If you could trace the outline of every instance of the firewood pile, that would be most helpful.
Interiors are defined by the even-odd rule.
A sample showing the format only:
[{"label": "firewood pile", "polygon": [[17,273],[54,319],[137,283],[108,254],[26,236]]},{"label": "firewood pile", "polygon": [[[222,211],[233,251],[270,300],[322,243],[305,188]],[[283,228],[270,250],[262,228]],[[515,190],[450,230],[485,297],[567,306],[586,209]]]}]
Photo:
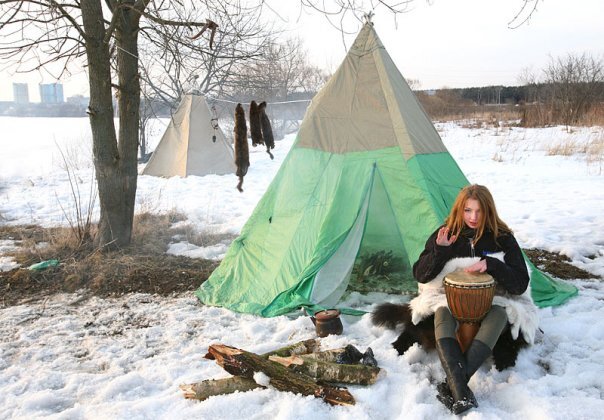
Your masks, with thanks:
[{"label": "firewood pile", "polygon": [[381,371],[370,347],[363,353],[351,345],[339,349],[319,351],[320,339],[310,339],[264,354],[257,354],[222,344],[211,345],[204,357],[217,363],[233,376],[221,379],[211,379],[191,384],[185,384],[180,386],[185,398],[203,401],[209,397],[269,387],[279,390],[314,396],[332,405],[355,405],[354,398],[343,384],[370,385],[376,382]]}]

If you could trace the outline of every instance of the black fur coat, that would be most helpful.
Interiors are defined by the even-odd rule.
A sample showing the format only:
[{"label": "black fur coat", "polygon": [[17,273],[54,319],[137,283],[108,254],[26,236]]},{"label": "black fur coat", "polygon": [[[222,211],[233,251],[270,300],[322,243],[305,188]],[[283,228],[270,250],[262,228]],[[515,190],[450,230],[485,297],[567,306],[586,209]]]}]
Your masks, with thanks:
[{"label": "black fur coat", "polygon": [[[393,347],[397,350],[400,355],[404,354],[414,343],[418,343],[426,351],[435,350],[434,320],[434,316],[427,317],[416,325],[411,322],[411,311],[408,305],[402,304],[383,303],[377,306],[371,316],[374,325],[381,326],[391,329],[395,329],[402,324],[403,330],[395,342],[392,343]],[[517,339],[513,340],[509,327],[502,332],[493,350],[493,357],[496,368],[500,371],[509,367],[513,367],[516,362],[517,356],[520,350],[529,345],[520,335]]]}]

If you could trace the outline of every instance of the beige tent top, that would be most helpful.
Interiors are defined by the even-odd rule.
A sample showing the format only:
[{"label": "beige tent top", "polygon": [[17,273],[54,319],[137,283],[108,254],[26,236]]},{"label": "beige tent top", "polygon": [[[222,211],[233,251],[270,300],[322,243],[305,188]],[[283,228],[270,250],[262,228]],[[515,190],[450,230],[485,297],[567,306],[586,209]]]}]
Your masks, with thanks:
[{"label": "beige tent top", "polygon": [[[141,174],[166,177],[195,175],[200,176],[211,174],[216,174],[220,175],[234,173],[236,169],[234,162],[233,149],[220,128],[215,130],[212,126],[212,114],[203,96],[194,94],[186,94],[182,100],[172,118],[163,136],[146,166]],[[215,134],[216,140],[212,141]]]},{"label": "beige tent top", "polygon": [[404,157],[408,159],[416,154],[446,152],[446,149],[433,125],[401,74],[396,67],[377,35],[370,21],[364,25],[340,67],[319,93],[314,97],[299,131],[299,146],[337,153],[373,150],[396,146],[400,147]]}]

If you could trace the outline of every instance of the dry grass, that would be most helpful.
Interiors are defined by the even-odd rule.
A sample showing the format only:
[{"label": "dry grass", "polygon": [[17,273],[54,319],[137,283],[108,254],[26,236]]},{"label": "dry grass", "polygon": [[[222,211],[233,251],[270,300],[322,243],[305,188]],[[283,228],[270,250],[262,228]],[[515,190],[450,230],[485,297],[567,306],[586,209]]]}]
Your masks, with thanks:
[{"label": "dry grass", "polygon": [[[528,104],[518,108],[520,108],[521,115],[521,125],[524,127],[542,127],[556,125],[565,125],[566,123],[559,112],[551,106],[546,104]],[[595,105],[595,106],[579,118],[574,124],[578,126],[583,126],[587,127],[596,126],[604,126],[604,104]]]},{"label": "dry grass", "polygon": [[23,267],[45,260],[58,259],[60,264],[42,271],[33,271],[21,267],[8,272],[0,272],[0,289],[4,306],[15,304],[25,299],[41,299],[51,293],[81,290],[88,294],[100,296],[115,296],[132,292],[155,293],[165,295],[195,290],[211,273],[217,265],[217,261],[168,255],[166,250],[175,237],[183,235],[200,245],[212,245],[219,242],[232,241],[233,237],[228,235],[216,235],[200,233],[186,223],[184,215],[174,212],[162,215],[140,214],[135,217],[132,242],[130,246],[119,251],[101,252],[90,244],[80,244],[69,228],[44,228],[37,226],[0,226],[0,239],[13,239],[19,248],[10,255]]},{"label": "dry grass", "polygon": [[575,154],[584,152],[585,146],[577,143],[572,139],[566,139],[555,144],[551,145],[547,148],[547,155],[552,156],[570,156]]},{"label": "dry grass", "polygon": [[588,165],[596,168],[599,174],[603,174],[604,162],[604,129],[599,129],[598,135],[587,145],[586,152],[586,160]]},{"label": "dry grass", "polygon": [[596,168],[597,173],[602,174],[604,166],[604,129],[598,128],[587,142],[580,142],[570,138],[563,140],[548,147],[546,151],[549,156],[569,156],[583,154],[585,157],[586,162],[589,167]]}]

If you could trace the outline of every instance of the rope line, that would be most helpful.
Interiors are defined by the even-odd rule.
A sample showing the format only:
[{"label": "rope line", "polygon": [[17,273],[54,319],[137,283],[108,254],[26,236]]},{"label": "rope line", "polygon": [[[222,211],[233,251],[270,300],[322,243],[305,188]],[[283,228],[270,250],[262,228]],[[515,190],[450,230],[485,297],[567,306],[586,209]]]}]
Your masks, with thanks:
[{"label": "rope line", "polygon": [[[268,103],[272,105],[277,104],[298,103],[305,102],[309,102],[312,100],[310,99],[305,99],[303,100],[296,100],[286,101],[274,102],[270,102]],[[208,100],[211,101],[218,102],[222,102],[236,104],[241,103],[241,101],[233,101],[225,99],[213,98],[209,97]]]}]

